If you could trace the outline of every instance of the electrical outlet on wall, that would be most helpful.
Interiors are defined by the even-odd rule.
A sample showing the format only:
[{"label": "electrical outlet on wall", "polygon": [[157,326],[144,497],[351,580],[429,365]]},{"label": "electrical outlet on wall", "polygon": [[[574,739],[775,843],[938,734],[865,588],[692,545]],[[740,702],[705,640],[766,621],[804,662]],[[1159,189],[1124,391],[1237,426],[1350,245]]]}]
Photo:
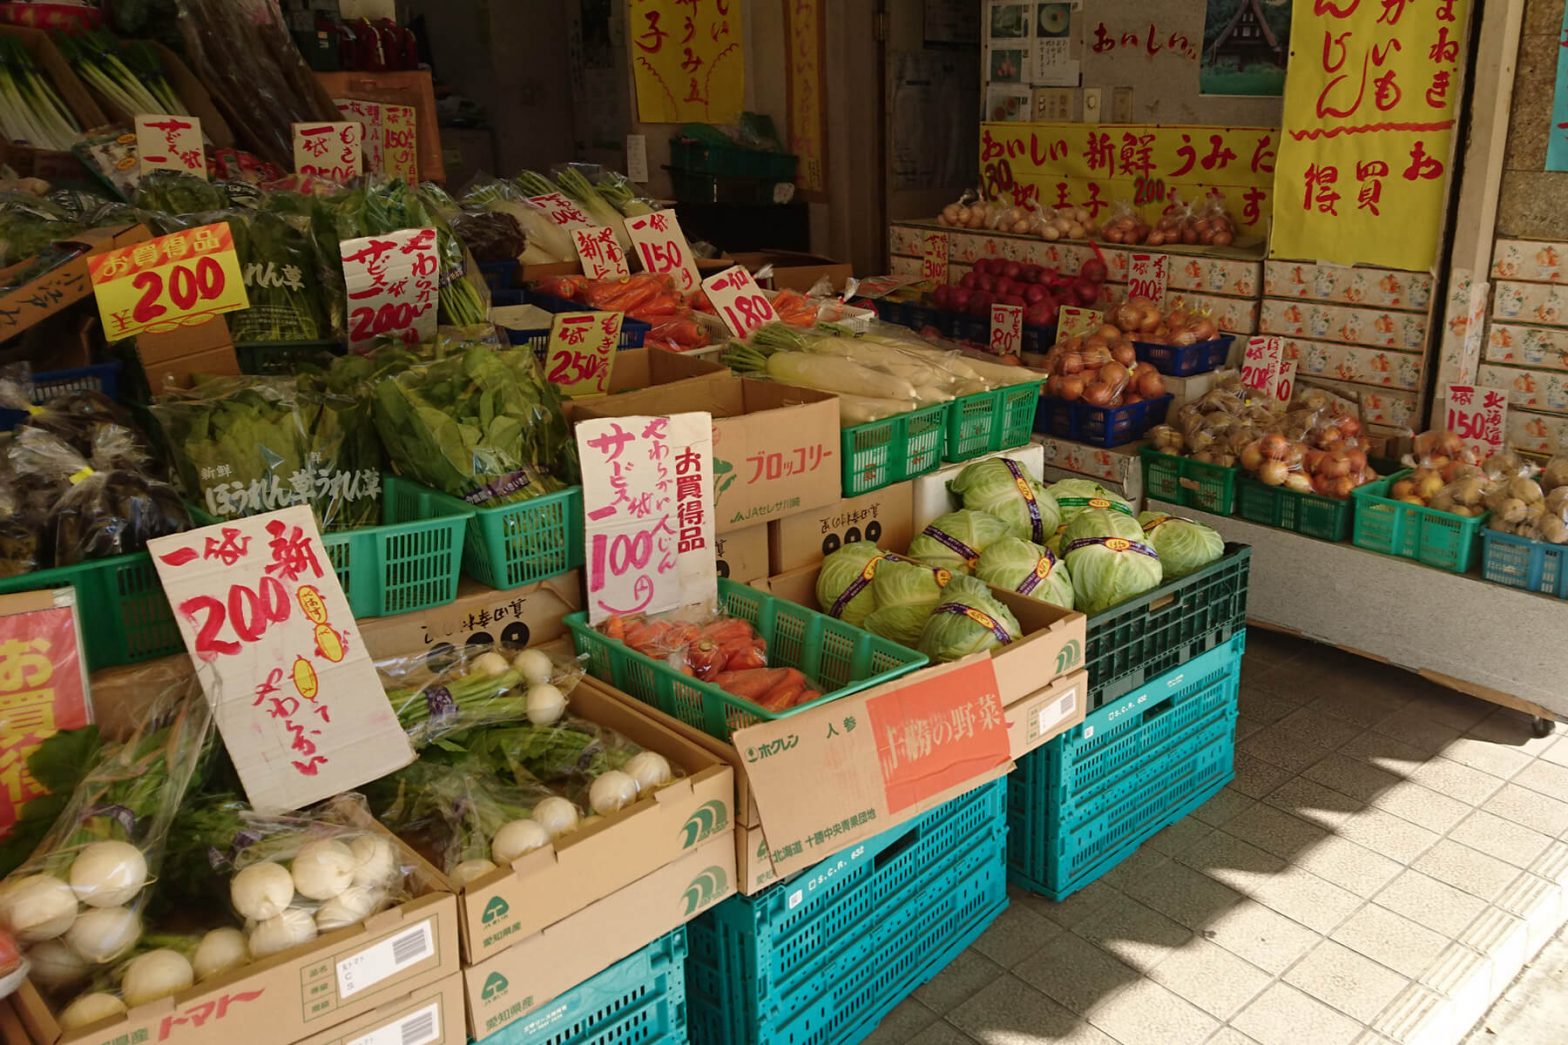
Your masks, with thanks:
[{"label": "electrical outlet on wall", "polygon": [[1133,123],[1133,108],[1134,92],[1131,86],[1124,87],[1112,87],[1111,122],[1116,123]]},{"label": "electrical outlet on wall", "polygon": [[1102,122],[1103,89],[1099,88],[1084,88],[1082,93],[1083,123],[1097,124]]}]

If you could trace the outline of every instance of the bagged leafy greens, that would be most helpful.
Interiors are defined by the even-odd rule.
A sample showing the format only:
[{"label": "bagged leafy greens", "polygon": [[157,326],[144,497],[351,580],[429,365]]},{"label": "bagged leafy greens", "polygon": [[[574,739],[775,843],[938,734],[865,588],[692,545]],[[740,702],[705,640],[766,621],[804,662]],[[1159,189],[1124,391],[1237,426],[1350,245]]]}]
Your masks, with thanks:
[{"label": "bagged leafy greens", "polygon": [[236,209],[221,214],[230,225],[250,304],[249,308],[230,314],[227,321],[236,344],[318,341],[332,339],[330,313],[319,276],[320,264],[309,216],[270,210],[255,211]]}]

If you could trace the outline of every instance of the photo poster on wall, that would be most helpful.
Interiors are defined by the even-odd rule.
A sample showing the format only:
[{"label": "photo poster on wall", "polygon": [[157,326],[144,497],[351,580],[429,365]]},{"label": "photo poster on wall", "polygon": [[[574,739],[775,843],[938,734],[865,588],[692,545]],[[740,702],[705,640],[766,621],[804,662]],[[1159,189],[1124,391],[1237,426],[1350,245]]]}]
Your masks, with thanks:
[{"label": "photo poster on wall", "polygon": [[1036,86],[1077,87],[1081,79],[1078,49],[1080,3],[1076,0],[1049,0],[1045,2],[1012,2],[1008,0],[989,0],[984,10],[984,75],[986,82],[985,119],[992,121],[1027,121],[1032,119],[1031,88]]},{"label": "photo poster on wall", "polygon": [[1290,51],[1291,0],[1208,0],[1199,71],[1199,90],[1206,95],[1251,96],[1282,96],[1284,89],[1285,73]]}]

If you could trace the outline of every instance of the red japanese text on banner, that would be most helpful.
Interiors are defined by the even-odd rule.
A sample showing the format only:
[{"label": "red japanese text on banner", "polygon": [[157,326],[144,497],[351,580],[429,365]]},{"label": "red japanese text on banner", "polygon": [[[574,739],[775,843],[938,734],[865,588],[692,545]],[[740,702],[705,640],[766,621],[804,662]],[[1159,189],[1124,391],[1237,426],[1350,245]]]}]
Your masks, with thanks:
[{"label": "red japanese text on banner", "polygon": [[1163,307],[1169,276],[1169,255],[1134,252],[1129,255],[1128,284],[1127,297],[1141,296]]},{"label": "red japanese text on banner", "polygon": [[112,342],[148,331],[161,332],[206,321],[212,316],[250,307],[229,224],[224,222],[176,232],[90,257],[86,261],[106,337]]},{"label": "red japanese text on banner", "polygon": [[437,326],[439,263],[435,228],[401,230],[387,234],[342,241],[339,245],[348,302],[349,350],[360,351],[371,347],[378,337],[392,336],[412,345],[433,338]]},{"label": "red japanese text on banner", "polygon": [[709,413],[687,413],[668,416],[634,416],[580,421],[575,432],[582,468],[586,539],[586,584],[589,618],[594,624],[614,615],[663,611],[693,604],[711,605],[717,598],[714,546],[712,424]]},{"label": "red japanese text on banner", "polygon": [[713,3],[696,3],[691,0],[629,0],[624,4],[627,21],[626,49],[630,52],[639,120],[644,123],[671,123],[700,122],[718,126],[737,122],[744,104],[746,52],[742,6],[732,0],[719,0]]},{"label": "red japanese text on banner", "polygon": [[702,280],[702,287],[718,315],[736,337],[744,338],[763,325],[777,320],[777,315],[771,304],[756,284],[750,272],[743,266],[737,265]]},{"label": "red japanese text on banner", "polygon": [[948,278],[949,252],[949,240],[946,231],[931,231],[924,234],[921,245],[921,279],[937,283],[946,283]]},{"label": "red japanese text on banner", "polygon": [[587,228],[572,228],[571,233],[584,276],[596,280],[628,278],[630,273],[625,256],[616,239],[614,231],[608,227],[592,226]]},{"label": "red japanese text on banner", "polygon": [[1062,306],[1059,311],[1057,336],[1058,340],[1072,336],[1088,335],[1098,329],[1104,322],[1104,317],[1101,311],[1073,306]]},{"label": "red japanese text on banner", "polygon": [[382,103],[357,99],[334,99],[335,103],[341,115],[347,120],[359,122],[362,126],[362,152],[365,172],[382,172],[384,168],[384,141],[383,107]]},{"label": "red japanese text on banner", "polygon": [[1017,356],[1021,350],[1023,319],[1023,307],[1018,305],[992,304],[990,312],[988,351],[993,354],[1003,356]]},{"label": "red japanese text on banner", "polygon": [[625,224],[643,270],[652,273],[669,273],[675,281],[677,289],[685,295],[699,288],[701,278],[690,247],[673,210],[664,210],[627,219]]},{"label": "red japanese text on banner", "polygon": [[261,811],[296,809],[354,788],[408,764],[415,754],[384,692],[308,507],[296,506],[150,541],[148,549],[226,746],[251,804]]},{"label": "red japanese text on banner", "polygon": [[1271,256],[1347,265],[1367,264],[1427,272],[1434,265],[1444,222],[1458,100],[1461,96],[1469,0],[1358,2],[1319,0],[1293,6],[1291,40],[1304,44],[1293,52],[1285,92],[1270,242]]},{"label": "red japanese text on banner", "polygon": [[562,395],[574,398],[604,394],[609,391],[611,374],[619,344],[624,315],[618,312],[584,311],[557,313],[553,318],[545,361],[546,379],[561,388]]},{"label": "red japanese text on banner", "polygon": [[167,169],[181,171],[209,180],[200,119],[192,116],[161,114],[139,114],[134,117],[137,155],[140,172],[145,174],[153,170]]},{"label": "red japanese text on banner", "polygon": [[46,791],[32,776],[26,758],[55,732],[83,727],[93,718],[87,696],[87,672],[79,635],[74,589],[66,589],[0,596],[0,833],[10,829],[24,804]]},{"label": "red japanese text on banner", "polygon": [[293,123],[294,168],[297,173],[328,179],[342,183],[359,176],[364,171],[362,150],[365,128],[360,122],[330,122],[326,123]]},{"label": "red japanese text on banner", "polygon": [[1508,403],[1506,390],[1469,385],[1449,385],[1448,389],[1445,428],[1456,435],[1483,459],[1504,449],[1506,440],[1507,409]]},{"label": "red japanese text on banner", "polygon": [[560,192],[530,197],[530,202],[544,210],[553,224],[568,229],[593,227],[593,223],[577,204]]}]

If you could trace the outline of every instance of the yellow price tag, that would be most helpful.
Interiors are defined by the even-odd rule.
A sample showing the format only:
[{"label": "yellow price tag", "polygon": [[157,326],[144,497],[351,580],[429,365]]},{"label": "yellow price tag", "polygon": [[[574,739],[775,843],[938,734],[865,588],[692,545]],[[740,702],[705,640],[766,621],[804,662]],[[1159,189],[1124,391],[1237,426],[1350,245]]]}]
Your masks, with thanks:
[{"label": "yellow price tag", "polygon": [[1070,306],[1062,306],[1059,311],[1057,336],[1059,340],[1072,336],[1087,335],[1098,329],[1104,322],[1103,313],[1096,310]]},{"label": "yellow price tag", "polygon": [[553,318],[545,363],[546,379],[559,386],[563,395],[574,398],[606,394],[609,390],[610,377],[619,343],[624,315],[618,312],[585,311],[557,313]]},{"label": "yellow price tag", "polygon": [[250,307],[230,228],[227,222],[188,229],[89,257],[86,261],[107,339],[118,340],[146,332],[165,332],[182,326],[195,325],[219,314]]}]

